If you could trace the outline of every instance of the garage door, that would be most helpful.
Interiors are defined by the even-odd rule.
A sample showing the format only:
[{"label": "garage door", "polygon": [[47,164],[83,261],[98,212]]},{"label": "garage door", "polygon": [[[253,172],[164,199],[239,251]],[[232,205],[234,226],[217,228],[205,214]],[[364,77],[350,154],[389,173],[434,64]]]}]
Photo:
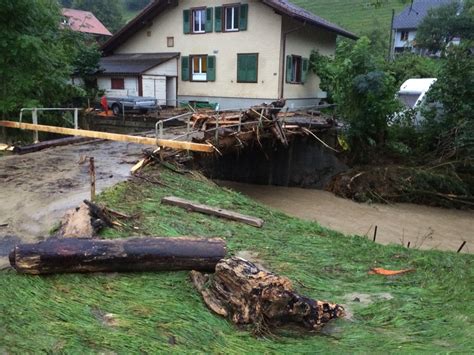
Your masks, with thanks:
[{"label": "garage door", "polygon": [[142,80],[143,88],[143,96],[151,97],[155,97],[158,101],[159,105],[166,105],[166,99],[167,101],[166,92],[166,77],[147,76],[143,76]]}]

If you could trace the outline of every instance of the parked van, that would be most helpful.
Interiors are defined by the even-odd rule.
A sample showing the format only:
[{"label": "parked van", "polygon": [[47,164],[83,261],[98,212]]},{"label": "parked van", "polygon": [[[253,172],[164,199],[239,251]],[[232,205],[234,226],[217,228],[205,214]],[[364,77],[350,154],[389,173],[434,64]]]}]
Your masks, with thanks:
[{"label": "parked van", "polygon": [[[405,111],[417,109],[421,108],[425,101],[427,94],[431,87],[437,80],[436,78],[423,78],[421,79],[409,79],[402,84],[398,93],[398,97],[404,106],[405,107]],[[418,111],[416,115],[416,120],[415,124],[419,124],[423,118],[421,115],[421,112]]]}]

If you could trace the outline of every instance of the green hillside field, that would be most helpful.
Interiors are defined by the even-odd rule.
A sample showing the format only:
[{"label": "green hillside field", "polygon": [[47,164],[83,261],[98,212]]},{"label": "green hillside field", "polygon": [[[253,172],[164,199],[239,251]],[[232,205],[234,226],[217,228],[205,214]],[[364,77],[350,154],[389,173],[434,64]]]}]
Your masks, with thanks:
[{"label": "green hillside field", "polygon": [[371,5],[369,0],[292,0],[292,2],[324,18],[360,35],[379,27],[385,28],[390,31],[392,8],[397,12],[401,11],[405,5],[399,0],[387,0],[383,1],[381,6],[377,8]]}]

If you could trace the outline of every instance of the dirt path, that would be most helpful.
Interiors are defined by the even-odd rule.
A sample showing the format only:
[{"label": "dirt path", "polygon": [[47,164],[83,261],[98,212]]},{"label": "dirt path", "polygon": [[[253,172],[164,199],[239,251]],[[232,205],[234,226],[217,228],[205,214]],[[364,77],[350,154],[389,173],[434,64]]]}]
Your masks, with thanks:
[{"label": "dirt path", "polygon": [[365,235],[373,236],[375,226],[378,226],[377,241],[383,244],[393,243],[406,245],[409,241],[412,247],[427,249],[435,249],[456,251],[463,241],[468,241],[462,252],[474,253],[474,212],[442,209],[408,204],[384,205],[377,204],[373,205],[359,204],[349,200],[339,198],[330,193],[324,191],[270,186],[259,186],[228,182],[220,182],[220,185],[228,187],[247,195],[267,205],[280,210],[290,215],[319,222],[323,226],[348,234]]},{"label": "dirt path", "polygon": [[57,223],[67,210],[78,206],[82,200],[90,197],[89,172],[88,158],[84,164],[79,163],[89,157],[95,157],[97,181],[97,193],[102,190],[128,178],[130,169],[133,163],[139,159],[144,146],[117,142],[97,142],[90,143],[60,147],[21,156],[13,155],[0,158],[0,268],[6,264],[6,256],[13,245],[20,240],[30,242],[47,235],[52,227]]}]

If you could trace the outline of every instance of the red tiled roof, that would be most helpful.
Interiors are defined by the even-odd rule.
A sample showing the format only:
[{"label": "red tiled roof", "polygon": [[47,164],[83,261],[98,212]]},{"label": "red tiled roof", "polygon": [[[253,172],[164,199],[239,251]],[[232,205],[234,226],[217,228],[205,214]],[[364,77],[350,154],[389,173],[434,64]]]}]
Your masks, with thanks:
[{"label": "red tiled roof", "polygon": [[108,36],[112,36],[112,33],[95,17],[93,13],[86,11],[72,9],[62,8],[62,15],[68,19],[68,26],[74,31],[92,34]]}]

